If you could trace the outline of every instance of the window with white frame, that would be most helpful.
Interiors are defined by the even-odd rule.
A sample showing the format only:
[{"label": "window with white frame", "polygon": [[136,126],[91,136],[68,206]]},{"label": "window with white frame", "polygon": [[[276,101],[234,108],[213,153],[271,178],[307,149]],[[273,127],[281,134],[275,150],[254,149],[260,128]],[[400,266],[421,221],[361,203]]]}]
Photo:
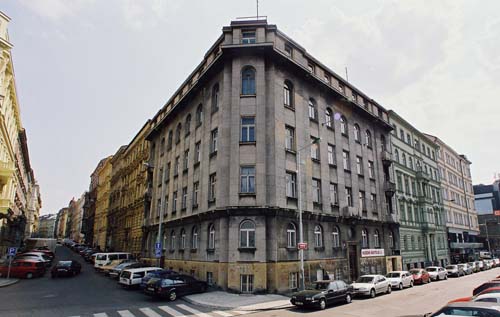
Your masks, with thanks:
[{"label": "window with white frame", "polygon": [[217,181],[216,174],[214,173],[210,175],[209,182],[209,200],[212,201],[216,199],[216,179]]},{"label": "window with white frame", "polygon": [[380,238],[379,231],[377,230],[375,230],[374,235],[374,247],[376,248],[380,248]]},{"label": "window with white frame", "polygon": [[255,248],[255,225],[253,221],[249,220],[244,220],[240,225],[240,247],[243,248]]},{"label": "window with white frame", "polygon": [[196,125],[197,127],[201,125],[203,121],[203,108],[202,104],[199,104],[196,111],[196,118],[195,116],[196,121]]},{"label": "window with white frame", "polygon": [[173,213],[175,213],[177,210],[177,197],[178,192],[176,191],[174,191],[173,194],[172,212]]},{"label": "window with white frame", "polygon": [[218,146],[218,130],[217,128],[211,131],[211,145],[210,152],[213,153],[217,152]]},{"label": "window with white frame", "polygon": [[183,187],[182,190],[182,196],[181,205],[181,209],[186,209],[187,207],[187,187]]},{"label": "window with white frame", "polygon": [[255,44],[256,42],[256,31],[254,30],[245,30],[243,31],[242,32],[242,44]]},{"label": "window with white frame", "polygon": [[377,207],[377,203],[376,194],[371,193],[370,195],[370,199],[371,207],[373,212],[376,212]]},{"label": "window with white frame", "polygon": [[298,272],[290,272],[289,275],[289,289],[294,290],[298,288]]},{"label": "window with white frame", "polygon": [[245,167],[241,167],[240,174],[240,192],[243,193],[255,193],[255,167],[253,166],[243,166]]},{"label": "window with white frame", "polygon": [[312,181],[313,203],[321,203],[321,181],[318,179],[313,178]]},{"label": "window with white frame", "polygon": [[241,120],[241,142],[255,142],[255,118],[253,117],[242,117]]},{"label": "window with white frame", "polygon": [[181,239],[180,242],[180,249],[183,250],[186,248],[186,234],[185,229],[183,229],[181,230],[180,239]]},{"label": "window with white frame", "polygon": [[295,248],[296,246],[296,227],[294,223],[289,223],[287,227],[287,247],[290,248]]},{"label": "window with white frame", "polygon": [[365,143],[368,148],[372,148],[372,136],[370,131],[368,130],[366,130],[365,135]]},{"label": "window with white frame", "polygon": [[175,250],[176,242],[176,235],[174,230],[172,230],[171,233],[170,248],[171,250]]},{"label": "window with white frame", "polygon": [[293,108],[294,107],[293,100],[293,86],[290,81],[285,81],[284,84],[283,88],[284,98],[284,105],[288,107]]},{"label": "window with white frame", "polygon": [[317,120],[317,106],[315,100],[311,98],[308,103],[309,117],[312,120]]},{"label": "window with white frame", "polygon": [[323,246],[323,233],[322,229],[320,225],[316,225],[314,228],[315,247],[318,248],[324,247]]},{"label": "window with white frame", "polygon": [[253,285],[254,275],[248,274],[241,274],[240,277],[240,285],[241,285],[240,289],[241,293],[252,293],[253,291]]},{"label": "window with white frame", "polygon": [[295,198],[297,197],[296,184],[296,173],[288,171],[287,170],[285,178],[286,184],[286,196],[291,198]]},{"label": "window with white frame", "polygon": [[194,182],[193,185],[193,207],[196,207],[198,205],[199,199],[199,182]]},{"label": "window with white frame", "polygon": [[339,248],[340,246],[340,231],[338,227],[336,226],[334,226],[332,233],[332,239],[333,247],[335,248]]},{"label": "window with white frame", "polygon": [[362,232],[362,248],[368,248],[368,233],[366,229],[363,229]]},{"label": "window with white frame", "polygon": [[325,113],[325,123],[324,123],[328,128],[332,128],[333,126],[333,114],[331,109],[330,108],[326,108]]},{"label": "window with white frame", "polygon": [[365,210],[366,210],[365,196],[365,192],[363,191],[359,191],[359,206],[360,210],[364,211]]},{"label": "window with white frame", "polygon": [[351,206],[352,208],[353,204],[352,189],[349,187],[345,187],[345,191],[347,203],[350,208]]},{"label": "window with white frame", "polygon": [[349,171],[350,171],[350,157],[349,152],[344,150],[343,153],[343,166],[344,170]]},{"label": "window with white frame", "polygon": [[363,165],[362,158],[359,156],[357,156],[356,159],[356,170],[358,175],[363,175]]},{"label": "window with white frame", "polygon": [[242,74],[242,95],[255,95],[256,93],[255,78],[255,70],[252,66],[247,66],[243,69]]},{"label": "window with white frame", "polygon": [[360,128],[358,124],[354,124],[353,128],[354,130],[354,140],[359,143],[360,141],[361,143]]},{"label": "window with white frame", "polygon": [[345,136],[347,136],[348,135],[348,131],[347,120],[344,116],[341,116],[340,119],[341,134]]},{"label": "window with white frame", "polygon": [[295,130],[293,127],[289,126],[285,126],[285,149],[287,150],[291,150],[291,151],[295,150]]},{"label": "window with white frame", "polygon": [[215,226],[212,224],[209,225],[208,234],[208,249],[215,249]]},{"label": "window with white frame", "polygon": [[212,91],[212,112],[214,112],[218,111],[219,107],[219,84],[217,83],[213,86]]},{"label": "window with white frame", "polygon": [[395,246],[394,236],[392,232],[393,231],[389,232],[388,240],[389,246],[390,248],[394,248]]},{"label": "window with white frame", "polygon": [[374,165],[373,161],[368,161],[368,170],[369,178],[373,179],[375,176],[374,169]]},{"label": "window with white frame", "polygon": [[201,141],[195,144],[194,162],[195,164],[200,162],[201,160]]},{"label": "window with white frame", "polygon": [[191,245],[191,249],[198,249],[198,230],[196,226],[192,229]]},{"label": "window with white frame", "polygon": [[189,162],[189,149],[187,149],[186,151],[185,149],[183,160],[183,169],[184,171],[188,170]]},{"label": "window with white frame", "polygon": [[330,201],[332,205],[338,205],[338,185],[334,183],[330,183]]},{"label": "window with white frame", "polygon": [[331,165],[336,165],[335,147],[334,145],[330,144],[329,143],[327,148],[328,152],[328,164]]},{"label": "window with white frame", "polygon": [[311,147],[310,145],[311,153],[311,159],[315,160],[319,160],[320,158],[320,152],[319,145],[316,141],[315,143],[316,138],[312,137],[311,138]]}]

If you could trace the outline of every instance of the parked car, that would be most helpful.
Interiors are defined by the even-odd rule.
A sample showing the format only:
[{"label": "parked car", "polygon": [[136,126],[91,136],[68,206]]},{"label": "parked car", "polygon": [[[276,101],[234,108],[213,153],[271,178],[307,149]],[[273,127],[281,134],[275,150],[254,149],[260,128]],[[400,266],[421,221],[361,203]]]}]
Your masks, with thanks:
[{"label": "parked car", "polygon": [[405,287],[413,287],[413,276],[410,272],[406,271],[393,271],[386,274],[386,277],[390,284],[392,288],[397,288],[401,290]]},{"label": "parked car", "polygon": [[53,258],[55,257],[55,253],[52,251],[46,246],[41,246],[43,247],[37,247],[31,250],[30,252],[41,252],[50,257]]},{"label": "parked car", "polygon": [[472,267],[471,267],[466,263],[462,263],[464,264],[458,264],[458,267],[462,269],[465,275],[469,275],[473,273]]},{"label": "parked car", "polygon": [[500,287],[500,280],[492,280],[494,281],[489,281],[482,284],[474,289],[472,293],[474,295],[476,295],[485,290],[492,287]]},{"label": "parked car", "polygon": [[464,302],[471,301],[478,297],[479,296],[486,294],[495,293],[500,293],[500,287],[492,287],[486,289],[474,296],[470,296],[459,298],[456,299],[449,302],[449,303],[456,302]]},{"label": "parked car", "polygon": [[31,259],[36,260],[40,262],[43,262],[46,267],[50,267],[52,264],[52,259],[44,254],[39,252],[25,252],[27,253],[23,253],[16,255],[15,259]]},{"label": "parked car", "polygon": [[353,293],[356,295],[360,295],[369,296],[373,298],[380,293],[387,293],[387,294],[391,293],[392,289],[391,285],[390,285],[388,280],[382,275],[363,275],[356,280],[352,285],[353,289]]},{"label": "parked car", "polygon": [[51,271],[51,277],[54,278],[64,276],[73,276],[81,273],[81,265],[79,262],[72,260],[68,260],[70,261],[60,261],[54,266],[53,267]]},{"label": "parked car", "polygon": [[474,302],[485,302],[497,304],[500,304],[500,293],[488,293],[490,294],[485,294],[479,295],[472,300]]},{"label": "parked car", "polygon": [[109,271],[114,268],[126,260],[114,260],[109,263],[109,264],[102,266],[94,268],[99,272],[106,274],[104,275],[109,275]]},{"label": "parked car", "polygon": [[413,269],[411,269],[410,272],[412,275],[414,280],[414,284],[422,284],[431,282],[431,279],[429,274],[425,269],[415,268]]},{"label": "parked car", "polygon": [[88,250],[82,255],[85,261],[91,263],[92,261],[92,255],[100,251],[94,249],[90,249]]},{"label": "parked car", "polygon": [[496,267],[500,266],[500,259],[498,258],[494,258],[493,260],[495,264],[495,268]]},{"label": "parked car", "polygon": [[171,270],[167,269],[163,269],[165,270],[149,272],[146,276],[142,278],[140,286],[141,289],[144,289],[151,278],[166,278],[166,277],[171,275],[175,275],[179,274],[178,272]]},{"label": "parked car", "polygon": [[465,272],[463,271],[463,267],[458,267],[460,266],[455,264],[453,265],[448,265],[447,264],[446,269],[448,273],[448,276],[460,277],[465,275]]},{"label": "parked car", "polygon": [[[34,259],[24,258],[20,258],[22,259],[17,259],[13,260],[11,264],[10,277],[23,278],[30,279],[34,277],[39,277],[44,275],[46,270],[44,262],[39,261]],[[8,263],[0,265],[0,277],[5,277],[8,273]]]},{"label": "parked car", "polygon": [[130,253],[120,252],[114,252],[108,253],[110,252],[106,253],[97,253],[96,255],[94,267],[97,268],[101,266],[107,265],[111,263],[111,261],[116,260],[127,260],[132,258],[131,254]]},{"label": "parked car", "polygon": [[162,268],[158,267],[142,267],[144,268],[139,268],[127,269],[123,270],[120,275],[119,282],[122,286],[129,287],[137,287],[141,284],[142,278],[146,276],[147,274],[151,272],[162,271]]},{"label": "parked car", "polygon": [[447,272],[443,267],[435,266],[429,266],[431,267],[426,267],[425,269],[429,274],[431,279],[437,281],[442,280],[446,280],[447,278]]},{"label": "parked car", "polygon": [[292,294],[292,297],[290,301],[293,305],[300,307],[313,307],[323,309],[325,309],[327,305],[340,302],[350,303],[352,300],[352,287],[341,280],[329,281],[331,280],[325,280],[323,281],[318,281],[314,283],[314,289],[309,289]]},{"label": "parked car", "polygon": [[477,265],[476,266],[476,262],[469,262],[468,264],[472,269],[473,273],[475,273],[479,271],[479,269]]},{"label": "parked car", "polygon": [[175,301],[179,297],[185,295],[196,293],[200,293],[205,292],[208,287],[207,283],[196,279],[191,276],[178,274],[180,275],[170,276],[166,278],[161,278],[159,279],[153,278],[148,282],[144,291],[145,294],[155,297],[163,298],[167,298],[171,301]]},{"label": "parked car", "polygon": [[485,269],[484,262],[482,261],[477,261],[475,262],[477,267],[478,267],[478,271],[484,271]]},{"label": "parked car", "polygon": [[442,308],[438,311],[431,315],[431,317],[444,316],[481,316],[492,317],[500,315],[500,306],[492,306],[491,303],[465,302],[460,302],[458,303],[454,303],[448,304]]},{"label": "parked car", "polygon": [[146,267],[146,265],[136,261],[132,261],[128,262],[124,262],[122,263],[110,270],[108,274],[110,278],[118,279],[122,271],[122,270],[127,269],[135,268]]}]

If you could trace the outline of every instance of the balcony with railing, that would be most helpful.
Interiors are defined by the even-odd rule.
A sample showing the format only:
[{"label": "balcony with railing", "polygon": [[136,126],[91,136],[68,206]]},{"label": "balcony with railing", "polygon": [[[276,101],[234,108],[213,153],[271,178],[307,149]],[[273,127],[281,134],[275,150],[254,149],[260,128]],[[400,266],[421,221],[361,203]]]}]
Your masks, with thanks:
[{"label": "balcony with railing", "polygon": [[417,179],[423,180],[427,180],[426,181],[430,179],[430,175],[426,172],[421,170],[419,171],[417,171],[416,174]]},{"label": "balcony with railing", "polygon": [[382,150],[381,155],[381,157],[383,165],[388,166],[390,166],[392,163],[392,153],[385,149],[386,150]]},{"label": "balcony with railing", "polygon": [[4,162],[0,161],[0,185],[4,185],[8,183],[10,179],[14,178],[15,167],[13,162]]},{"label": "balcony with railing", "polygon": [[393,182],[389,180],[385,180],[383,184],[384,191],[388,196],[392,197],[396,191],[396,184]]}]

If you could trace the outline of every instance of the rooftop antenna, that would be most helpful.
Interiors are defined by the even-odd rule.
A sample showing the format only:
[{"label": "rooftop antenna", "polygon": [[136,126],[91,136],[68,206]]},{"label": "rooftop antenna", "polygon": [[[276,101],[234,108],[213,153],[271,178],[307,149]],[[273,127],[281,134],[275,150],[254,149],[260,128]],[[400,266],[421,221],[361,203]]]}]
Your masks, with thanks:
[{"label": "rooftop antenna", "polygon": [[259,0],[256,0],[256,4],[257,16],[257,21],[259,17]]},{"label": "rooftop antenna", "polygon": [[349,82],[348,74],[348,70],[346,65],[345,69],[346,77],[346,81]]}]

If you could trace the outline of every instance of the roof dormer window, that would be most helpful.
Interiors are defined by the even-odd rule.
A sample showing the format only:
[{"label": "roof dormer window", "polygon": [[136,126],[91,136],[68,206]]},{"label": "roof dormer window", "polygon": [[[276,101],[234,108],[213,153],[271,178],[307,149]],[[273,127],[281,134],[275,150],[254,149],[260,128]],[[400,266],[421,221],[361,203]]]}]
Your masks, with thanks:
[{"label": "roof dormer window", "polygon": [[256,42],[256,34],[255,30],[244,30],[246,31],[242,31],[242,44],[255,44]]},{"label": "roof dormer window", "polygon": [[291,45],[287,43],[285,43],[284,47],[285,53],[288,57],[292,57],[293,51],[293,49]]}]

